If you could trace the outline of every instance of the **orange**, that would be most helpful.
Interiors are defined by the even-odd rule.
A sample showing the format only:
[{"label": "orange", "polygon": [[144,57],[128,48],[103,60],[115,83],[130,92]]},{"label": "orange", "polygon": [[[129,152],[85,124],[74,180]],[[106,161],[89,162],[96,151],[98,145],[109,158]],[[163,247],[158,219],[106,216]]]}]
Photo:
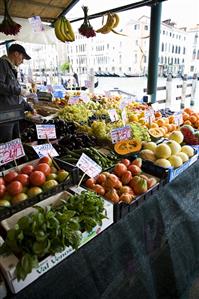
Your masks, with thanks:
[{"label": "orange", "polygon": [[196,122],[197,121],[197,117],[195,115],[191,115],[189,119],[192,124]]},{"label": "orange", "polygon": [[188,114],[192,114],[193,112],[194,111],[190,108],[185,108],[184,111],[185,112]]},{"label": "orange", "polygon": [[185,121],[189,119],[189,114],[183,112],[183,121]]},{"label": "orange", "polygon": [[190,125],[192,125],[191,121],[187,120],[183,123],[185,124]]},{"label": "orange", "polygon": [[169,116],[168,120],[169,118],[169,124],[175,123],[174,122],[175,118],[172,114],[171,116]]},{"label": "orange", "polygon": [[159,127],[158,124],[153,122],[151,125],[151,128],[155,128]]},{"label": "orange", "polygon": [[158,118],[162,117],[162,115],[160,111],[156,111],[155,113],[155,117]]},{"label": "orange", "polygon": [[156,121],[160,128],[161,127],[165,125],[163,124],[165,124],[163,119],[159,119]]}]

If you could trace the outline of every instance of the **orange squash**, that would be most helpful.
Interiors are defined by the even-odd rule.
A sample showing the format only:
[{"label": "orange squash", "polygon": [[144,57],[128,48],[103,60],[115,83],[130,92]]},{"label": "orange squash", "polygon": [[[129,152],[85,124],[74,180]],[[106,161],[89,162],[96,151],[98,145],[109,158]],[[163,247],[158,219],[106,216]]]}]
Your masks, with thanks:
[{"label": "orange squash", "polygon": [[121,155],[125,155],[130,153],[134,153],[140,151],[142,147],[142,145],[140,141],[133,139],[129,139],[131,140],[124,140],[117,142],[114,146],[114,148],[115,152]]}]

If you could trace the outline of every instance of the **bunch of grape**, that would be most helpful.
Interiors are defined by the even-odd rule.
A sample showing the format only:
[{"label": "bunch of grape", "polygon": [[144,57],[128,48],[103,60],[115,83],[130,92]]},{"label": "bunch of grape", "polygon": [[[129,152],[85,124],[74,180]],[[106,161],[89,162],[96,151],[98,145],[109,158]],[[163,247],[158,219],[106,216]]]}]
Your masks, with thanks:
[{"label": "bunch of grape", "polygon": [[74,104],[76,105],[68,105],[64,107],[64,108],[60,110],[58,114],[59,118],[64,119],[62,120],[67,120],[79,122],[86,122],[88,121],[88,117],[92,115],[92,112],[88,110],[84,104],[77,104],[79,105]]},{"label": "bunch of grape", "polygon": [[132,138],[137,140],[144,141],[149,141],[151,140],[147,128],[138,123],[132,123],[128,124],[131,126],[131,134]]}]

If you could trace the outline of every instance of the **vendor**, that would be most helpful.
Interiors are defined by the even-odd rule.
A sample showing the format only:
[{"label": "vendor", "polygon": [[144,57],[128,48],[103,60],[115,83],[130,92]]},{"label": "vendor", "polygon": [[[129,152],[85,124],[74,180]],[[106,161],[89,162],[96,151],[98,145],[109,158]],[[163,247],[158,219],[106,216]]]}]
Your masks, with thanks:
[{"label": "vendor", "polygon": [[[16,44],[12,44],[8,49],[8,55],[2,56],[0,59],[0,114],[4,110],[10,109],[14,105],[22,105],[25,111],[30,111],[33,113],[35,113],[34,109],[25,101],[24,97],[28,97],[29,93],[26,89],[22,89],[17,79],[17,67],[22,64],[24,59],[30,60],[31,58],[26,52],[23,46]],[[0,144],[14,139],[20,137],[19,124],[18,120],[13,122],[11,122],[4,124],[0,124]]]}]

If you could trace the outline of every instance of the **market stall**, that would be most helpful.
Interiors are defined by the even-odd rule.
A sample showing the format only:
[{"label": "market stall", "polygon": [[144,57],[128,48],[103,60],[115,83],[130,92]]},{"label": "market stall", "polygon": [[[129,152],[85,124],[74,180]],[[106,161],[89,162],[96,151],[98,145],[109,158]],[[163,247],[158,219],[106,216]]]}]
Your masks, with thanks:
[{"label": "market stall", "polygon": [[[28,97],[38,115],[27,113],[20,118],[21,137],[0,145],[0,165],[1,169],[0,186],[0,212],[1,228],[0,267],[9,288],[14,295],[9,294],[7,298],[47,298],[122,298],[137,298],[142,292],[142,298],[159,298],[164,295],[169,295],[174,299],[184,295],[197,272],[198,247],[197,214],[198,175],[199,113],[189,108],[176,112],[169,109],[158,110],[146,103],[136,102],[134,98],[117,96],[92,94],[81,91],[60,91],[57,87],[35,100]],[[10,117],[9,121],[15,119],[17,110],[4,112]],[[148,1],[142,1],[141,5],[146,5]],[[6,122],[5,116],[1,121]],[[53,17],[58,18],[60,13]]]}]

